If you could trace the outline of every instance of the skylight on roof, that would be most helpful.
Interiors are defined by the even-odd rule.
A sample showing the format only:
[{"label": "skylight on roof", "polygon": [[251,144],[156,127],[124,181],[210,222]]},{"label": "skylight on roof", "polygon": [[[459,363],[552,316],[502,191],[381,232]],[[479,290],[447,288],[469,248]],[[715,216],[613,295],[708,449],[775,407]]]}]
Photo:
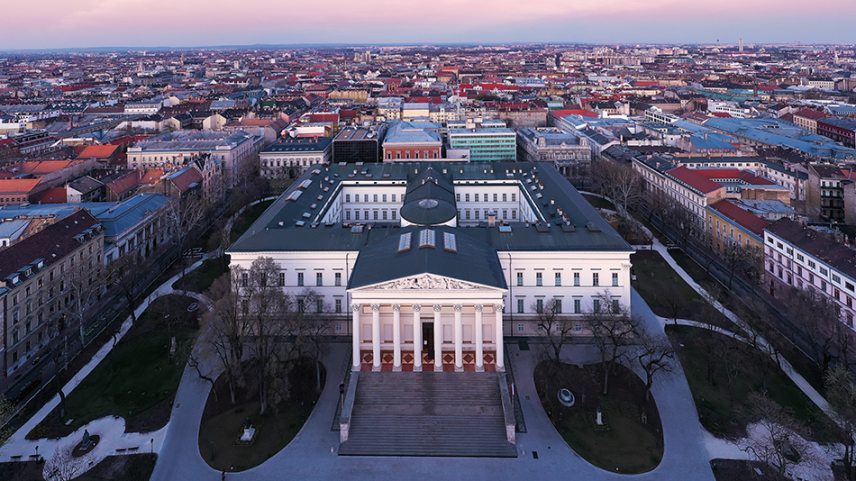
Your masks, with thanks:
[{"label": "skylight on roof", "polygon": [[411,232],[406,233],[402,234],[401,233],[398,248],[398,252],[405,252],[410,250],[411,246]]},{"label": "skylight on roof", "polygon": [[425,229],[421,231],[420,230],[419,245],[420,248],[434,248],[436,244],[435,243],[435,232],[430,229]]},{"label": "skylight on roof", "polygon": [[444,235],[444,250],[450,252],[457,253],[456,237],[454,233],[445,232]]}]

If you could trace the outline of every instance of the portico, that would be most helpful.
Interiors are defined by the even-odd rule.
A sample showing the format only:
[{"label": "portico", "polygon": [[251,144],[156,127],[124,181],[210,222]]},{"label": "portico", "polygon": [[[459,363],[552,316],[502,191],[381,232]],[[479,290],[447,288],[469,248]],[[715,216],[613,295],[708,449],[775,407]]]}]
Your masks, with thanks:
[{"label": "portico", "polygon": [[367,286],[350,289],[352,301],[352,334],[353,350],[352,369],[359,370],[370,358],[372,371],[380,371],[384,363],[384,354],[392,353],[392,370],[401,371],[404,364],[412,364],[412,371],[422,371],[427,363],[436,371],[443,371],[444,361],[451,361],[456,372],[464,371],[465,360],[477,371],[485,371],[486,360],[491,369],[504,371],[503,321],[503,297],[505,289],[460,280],[432,274],[422,274]]}]

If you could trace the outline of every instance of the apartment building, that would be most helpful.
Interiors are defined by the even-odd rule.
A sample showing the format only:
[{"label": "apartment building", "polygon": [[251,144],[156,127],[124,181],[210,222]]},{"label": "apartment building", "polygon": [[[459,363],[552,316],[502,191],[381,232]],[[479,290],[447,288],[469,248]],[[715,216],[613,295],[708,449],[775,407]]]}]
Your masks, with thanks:
[{"label": "apartment building", "polygon": [[31,369],[39,358],[49,354],[58,336],[70,330],[76,332],[74,316],[69,315],[69,308],[78,301],[92,303],[100,294],[104,235],[100,224],[87,210],[81,210],[4,250],[0,258],[0,319],[2,326],[0,336],[3,367],[3,375],[0,379],[0,391],[4,390],[8,383]]},{"label": "apartment building", "polygon": [[788,295],[788,288],[795,287],[801,289],[813,288],[816,292],[835,302],[839,307],[841,321],[850,328],[854,330],[854,313],[856,313],[856,251],[794,221],[784,218],[773,223],[764,230],[765,242],[765,276],[770,294],[780,298]]}]

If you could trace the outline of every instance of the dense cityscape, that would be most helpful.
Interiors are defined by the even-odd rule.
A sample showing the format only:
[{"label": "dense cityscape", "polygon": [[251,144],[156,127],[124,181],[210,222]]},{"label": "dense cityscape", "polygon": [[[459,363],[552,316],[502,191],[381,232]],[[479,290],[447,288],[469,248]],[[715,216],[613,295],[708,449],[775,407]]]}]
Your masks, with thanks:
[{"label": "dense cityscape", "polygon": [[856,480],[856,45],[797,43],[760,44],[738,38],[705,44],[406,44],[23,50],[0,54],[0,480],[400,479],[404,477],[617,480],[632,474],[663,480]]}]

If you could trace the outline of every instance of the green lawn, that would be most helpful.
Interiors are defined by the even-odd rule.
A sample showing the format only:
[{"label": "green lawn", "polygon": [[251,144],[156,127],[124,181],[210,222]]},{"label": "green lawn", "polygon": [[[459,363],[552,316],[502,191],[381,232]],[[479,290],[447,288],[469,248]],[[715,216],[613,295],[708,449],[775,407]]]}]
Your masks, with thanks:
[{"label": "green lawn", "polygon": [[[537,366],[535,372],[535,382],[542,405],[558,431],[573,450],[589,462],[608,471],[629,474],[646,472],[653,469],[660,463],[663,453],[663,440],[659,414],[654,400],[646,401],[644,394],[644,382],[620,364],[610,382],[609,396],[601,396],[601,365],[591,365],[580,367],[568,364],[555,364],[551,361],[544,361]],[[565,407],[557,401],[557,391],[564,387],[571,389],[577,399],[573,407]],[[598,406],[602,410],[605,427],[596,427],[596,413]],[[643,411],[647,416],[647,425],[640,422]]]},{"label": "green lawn", "polygon": [[243,213],[234,220],[230,233],[230,242],[234,243],[261,215],[273,202],[273,200],[268,200],[247,208]]},{"label": "green lawn", "polygon": [[615,206],[608,200],[592,195],[586,194],[582,194],[583,196],[593,207],[601,209],[615,210]]},{"label": "green lawn", "polygon": [[688,326],[667,326],[666,330],[678,351],[679,357],[692,392],[702,425],[711,433],[720,437],[733,438],[745,436],[747,424],[754,422],[748,396],[752,393],[765,394],[805,424],[810,438],[821,442],[836,441],[841,437],[836,427],[765,354],[726,336],[702,329]]},{"label": "green lawn", "polygon": [[174,289],[191,291],[201,293],[208,289],[214,281],[228,270],[228,260],[225,255],[220,257],[206,260],[196,269],[188,273],[173,284]]},{"label": "green lawn", "polygon": [[[92,420],[111,415],[124,417],[128,432],[145,432],[158,429],[168,421],[175,393],[198,327],[197,317],[202,307],[194,313],[187,312],[188,305],[196,302],[192,299],[179,296],[167,296],[156,299],[120,342],[66,399],[66,417],[61,420],[58,407],[27,435],[28,439],[65,436]],[[175,354],[171,354],[171,340],[174,335],[176,342]]]},{"label": "green lawn", "polygon": [[689,286],[666,262],[658,252],[645,250],[637,252],[630,257],[636,279],[633,285],[651,308],[657,315],[670,319],[676,314],[678,318],[694,320],[731,328],[733,324]]},{"label": "green lawn", "polygon": [[746,300],[736,295],[724,287],[715,279],[700,265],[680,249],[674,249],[669,251],[677,263],[697,282],[720,301],[723,305],[736,314],[744,321],[760,329],[766,339],[771,342],[807,381],[821,393],[825,390],[822,370],[815,362],[797,349],[794,345],[773,329],[754,310],[763,307],[747,305]]},{"label": "green lawn", "polygon": [[[259,465],[280,451],[294,438],[310,415],[317,400],[315,370],[311,362],[299,363],[289,375],[290,394],[288,399],[281,402],[276,408],[270,408],[266,414],[260,416],[257,391],[252,385],[248,386],[239,393],[237,403],[232,406],[225,378],[221,376],[215,383],[216,396],[210,393],[203,415],[198,440],[201,455],[210,466],[219,471],[242,471]],[[237,442],[248,416],[257,430],[256,438],[251,445],[239,445]],[[322,385],[326,376],[322,370]]]}]

